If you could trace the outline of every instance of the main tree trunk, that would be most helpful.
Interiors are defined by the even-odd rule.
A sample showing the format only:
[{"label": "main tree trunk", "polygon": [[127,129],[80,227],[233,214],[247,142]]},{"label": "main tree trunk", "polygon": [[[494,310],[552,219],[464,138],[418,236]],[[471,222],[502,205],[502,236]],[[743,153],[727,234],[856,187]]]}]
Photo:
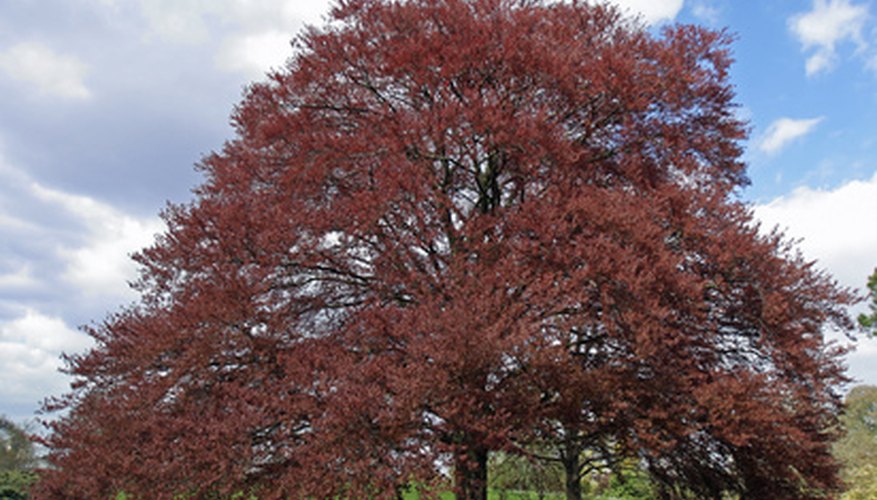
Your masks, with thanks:
[{"label": "main tree trunk", "polygon": [[582,496],[580,472],[581,464],[581,446],[578,441],[579,435],[579,431],[571,426],[565,426],[563,446],[560,451],[560,457],[564,467],[566,496],[567,500],[581,500]]},{"label": "main tree trunk", "polygon": [[580,466],[577,454],[564,457],[566,500],[581,500],[582,497],[581,482],[579,475],[579,470]]},{"label": "main tree trunk", "polygon": [[458,500],[487,500],[487,470],[488,450],[483,447],[471,447],[459,452],[455,458],[455,488]]}]

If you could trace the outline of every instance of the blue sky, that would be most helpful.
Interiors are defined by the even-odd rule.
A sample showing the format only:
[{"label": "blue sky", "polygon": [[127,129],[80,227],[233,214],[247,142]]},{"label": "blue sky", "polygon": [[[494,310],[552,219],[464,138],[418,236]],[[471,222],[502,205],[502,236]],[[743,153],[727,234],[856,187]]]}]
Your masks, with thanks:
[{"label": "blue sky", "polygon": [[[288,42],[305,22],[317,22],[328,7],[327,1],[277,0],[3,0],[0,7],[0,219],[0,412],[21,422],[32,417],[42,397],[63,392],[69,380],[57,371],[60,353],[85,350],[91,342],[76,327],[95,321],[135,298],[125,284],[137,274],[127,255],[148,243],[162,227],[157,215],[167,201],[184,202],[199,179],[192,165],[232,135],[227,118],[247,82],[261,78],[267,68],[280,65],[291,52]],[[752,185],[740,194],[768,226],[778,224],[801,241],[801,250],[845,285],[859,288],[877,263],[877,234],[871,222],[877,213],[877,6],[862,0],[614,0],[656,28],[671,21],[692,22],[727,29],[737,36],[732,80],[738,92],[739,114],[750,122],[752,131],[746,154]],[[862,382],[877,384],[877,343],[864,339],[848,361],[852,374]]]}]

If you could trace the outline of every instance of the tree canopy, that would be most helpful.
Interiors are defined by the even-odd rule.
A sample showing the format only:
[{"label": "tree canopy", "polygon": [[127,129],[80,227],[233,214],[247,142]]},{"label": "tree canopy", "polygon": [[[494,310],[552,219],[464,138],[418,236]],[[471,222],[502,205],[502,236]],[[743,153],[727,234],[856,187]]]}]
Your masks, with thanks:
[{"label": "tree canopy", "polygon": [[525,453],[530,445],[552,449],[568,476],[568,495],[575,499],[581,474],[631,461],[641,464],[663,496],[740,494],[750,498],[816,498],[839,487],[832,451],[843,375],[839,350],[824,342],[823,327],[852,328],[844,308],[853,297],[801,258],[778,233],[763,235],[734,191],[747,183],[740,144],[747,130],[734,111],[728,34],[694,26],[672,26],[656,36],[602,4],[529,0],[347,0],[338,2],[327,25],[303,32],[286,67],[250,87],[233,116],[236,136],[198,165],[206,178],[192,202],[166,209],[167,231],[138,256],[140,301],[89,330],[98,347],[70,359],[69,370],[77,379],[71,393],[46,405],[67,412],[51,424],[49,463],[38,490],[44,498],[103,497],[123,491],[155,497],[253,492],[264,498],[393,497],[409,483],[427,489],[451,469],[459,499],[485,499],[489,452]]}]

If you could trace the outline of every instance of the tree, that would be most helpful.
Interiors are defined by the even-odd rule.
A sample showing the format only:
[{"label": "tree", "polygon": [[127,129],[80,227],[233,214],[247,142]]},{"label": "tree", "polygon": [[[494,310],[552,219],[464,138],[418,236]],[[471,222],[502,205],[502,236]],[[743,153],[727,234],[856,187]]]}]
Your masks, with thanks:
[{"label": "tree", "polygon": [[28,490],[36,478],[33,471],[36,467],[37,460],[33,444],[25,430],[7,418],[0,416],[0,499],[26,499]]},{"label": "tree", "polygon": [[33,445],[26,431],[7,418],[0,416],[0,470],[6,471],[11,470],[20,470],[29,469],[35,466],[36,462],[36,458]]},{"label": "tree", "polygon": [[796,255],[778,234],[763,236],[733,192],[746,183],[740,145],[746,127],[734,115],[727,34],[690,26],[671,27],[658,37],[606,6],[529,0],[346,0],[335,6],[330,24],[304,32],[287,67],[250,88],[233,116],[237,136],[199,165],[207,178],[192,203],[167,208],[168,231],[139,255],[141,301],[90,330],[98,347],[69,361],[77,382],[72,392],[46,406],[69,411],[51,425],[49,469],[38,490],[43,497],[106,496],[123,491],[159,498],[251,491],[265,497],[394,497],[407,483],[429,488],[450,468],[459,498],[485,499],[490,451],[520,452],[533,443],[558,449],[570,474],[631,459],[640,462],[664,493],[737,491],[754,498],[808,498],[837,488],[836,465],[829,455],[843,374],[838,352],[822,340],[822,326],[852,327],[843,307],[852,297]]},{"label": "tree", "polygon": [[657,493],[648,475],[638,469],[628,470],[625,474],[617,474],[610,477],[608,487],[594,498],[597,500],[642,500],[655,498]]},{"label": "tree", "polygon": [[873,332],[877,332],[877,269],[875,269],[873,273],[869,276],[867,284],[869,303],[869,313],[867,314],[863,313],[858,316],[858,321],[860,326],[867,331]]},{"label": "tree", "polygon": [[501,499],[508,497],[510,492],[523,491],[535,493],[540,500],[545,499],[547,494],[563,491],[563,471],[555,464],[546,464],[528,456],[503,452],[499,451],[491,454],[488,465],[489,471],[489,487],[498,493]]},{"label": "tree", "polygon": [[877,468],[877,387],[873,386],[861,385],[851,389],[845,399],[845,407],[840,419],[844,432],[843,437],[836,443],[834,448],[835,454],[843,465],[842,477],[850,488],[854,490],[867,486],[869,478],[873,476],[873,469]]}]

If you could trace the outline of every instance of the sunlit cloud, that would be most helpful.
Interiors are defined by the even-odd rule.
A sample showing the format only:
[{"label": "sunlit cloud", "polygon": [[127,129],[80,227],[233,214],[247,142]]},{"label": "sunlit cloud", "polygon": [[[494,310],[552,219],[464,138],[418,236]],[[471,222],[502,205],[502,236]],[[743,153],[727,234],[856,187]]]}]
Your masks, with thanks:
[{"label": "sunlit cloud", "polygon": [[251,78],[260,78],[268,69],[280,67],[292,53],[290,44],[292,37],[289,33],[280,31],[268,31],[255,33],[231,36],[225,41],[216,58],[218,68],[227,71],[239,72]]},{"label": "sunlit cloud", "polygon": [[811,11],[798,14],[789,19],[789,28],[802,44],[803,50],[811,52],[805,63],[806,75],[811,76],[831,69],[837,57],[836,48],[839,43],[852,40],[859,48],[867,47],[862,35],[864,24],[868,16],[868,4],[854,4],[847,0],[814,0]]},{"label": "sunlit cloud", "polygon": [[768,127],[763,138],[758,146],[761,151],[768,154],[773,154],[777,153],[793,141],[811,132],[823,119],[822,117],[803,119],[794,119],[785,117],[776,120]]},{"label": "sunlit cloud", "polygon": [[871,179],[852,181],[834,189],[826,190],[800,187],[788,195],[777,198],[767,204],[755,206],[755,215],[769,227],[777,226],[786,230],[789,236],[801,239],[800,247],[808,258],[818,260],[821,267],[829,270],[839,281],[848,286],[859,288],[863,286],[867,277],[877,264],[877,233],[862,223],[877,212],[877,173]]}]

